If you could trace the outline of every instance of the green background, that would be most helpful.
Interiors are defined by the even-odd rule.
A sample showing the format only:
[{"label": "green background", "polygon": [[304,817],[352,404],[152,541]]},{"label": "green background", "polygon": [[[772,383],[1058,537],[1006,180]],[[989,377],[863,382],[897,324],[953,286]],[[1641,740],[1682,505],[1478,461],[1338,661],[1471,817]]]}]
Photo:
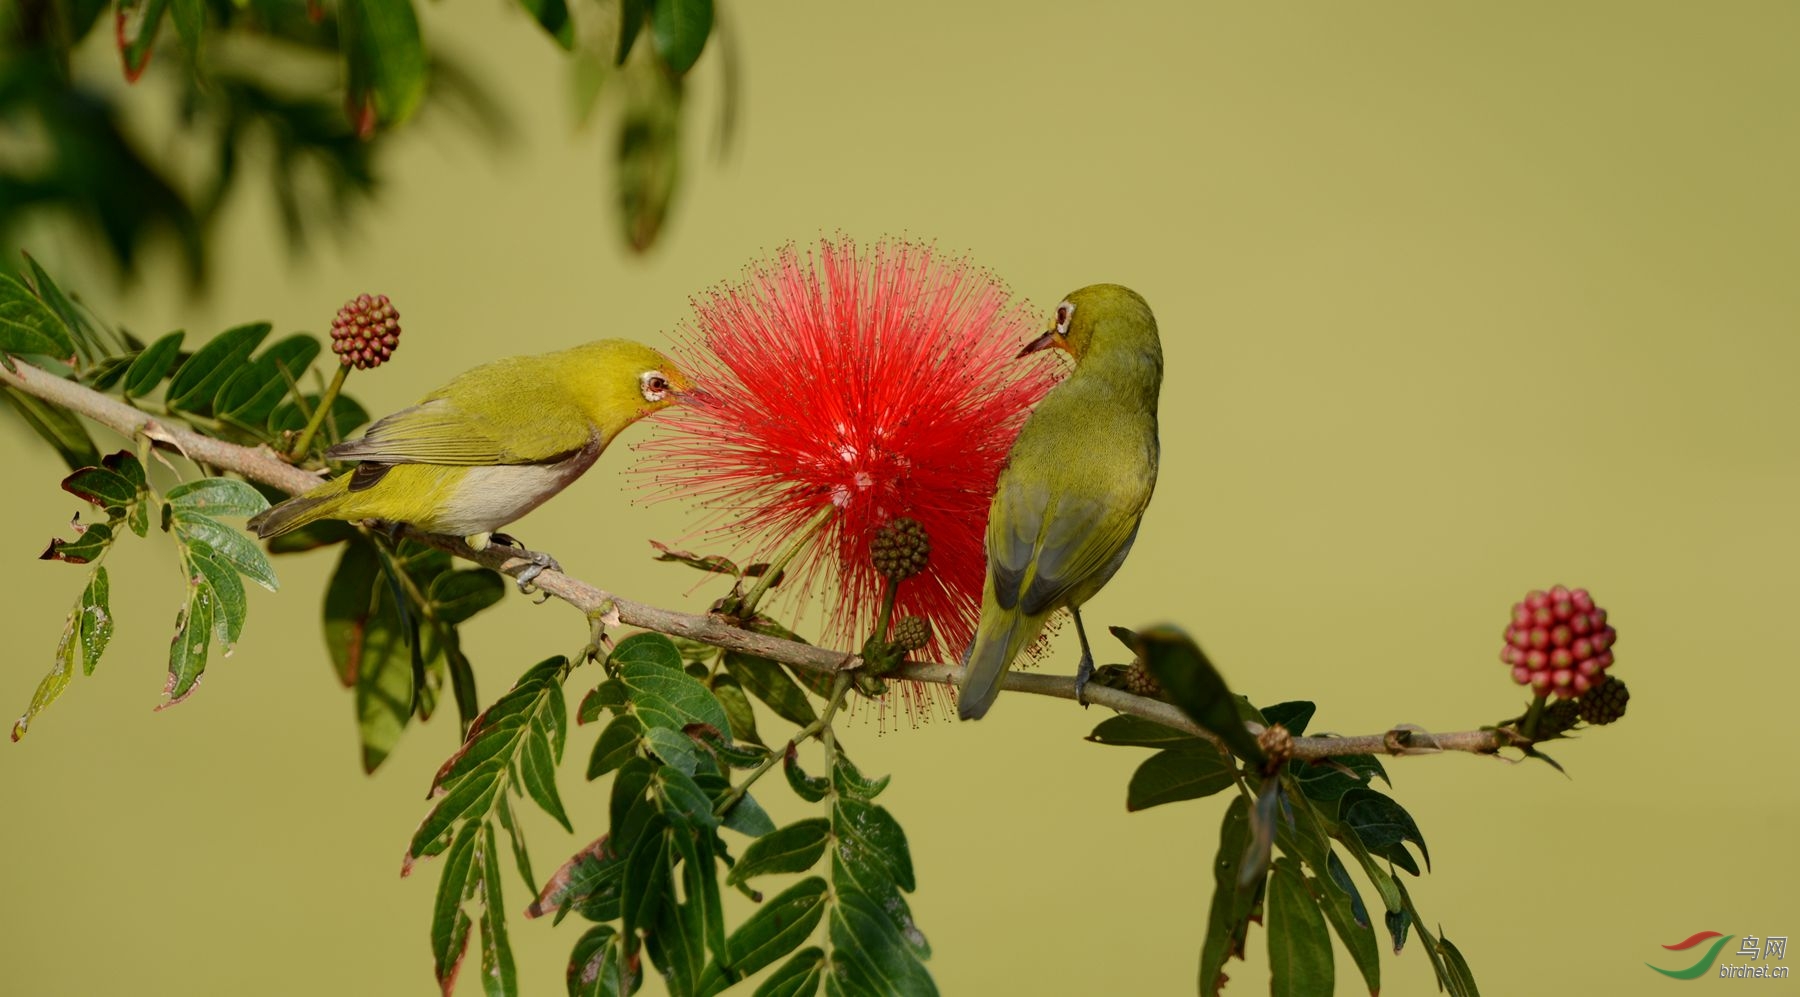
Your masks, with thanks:
[{"label": "green background", "polygon": [[[391,295],[407,330],[395,363],[351,386],[377,412],[399,407],[477,361],[620,334],[664,344],[695,294],[790,240],[906,234],[973,256],[1046,311],[1069,289],[1100,280],[1131,284],[1156,308],[1167,354],[1162,478],[1135,554],[1087,615],[1091,624],[1183,623],[1253,700],[1316,698],[1319,729],[1361,734],[1401,722],[1458,730],[1514,715],[1524,700],[1497,659],[1509,605],[1532,587],[1585,584],[1611,612],[1634,702],[1626,722],[1550,749],[1571,773],[1457,755],[1390,762],[1399,797],[1419,818],[1439,871],[1407,885],[1468,957],[1486,994],[1634,992],[1677,986],[1643,967],[1691,962],[1658,946],[1698,932],[1793,934],[1800,807],[1788,754],[1795,680],[1800,320],[1800,8],[1785,3],[1401,4],[753,3],[726,8],[744,51],[742,141],[722,165],[710,154],[720,68],[710,52],[694,74],[684,192],[664,241],[647,260],[624,254],[608,204],[608,129],[570,127],[566,62],[513,6],[464,0],[422,11],[430,42],[465,57],[518,115],[513,148],[476,151],[453,120],[426,114],[390,163],[387,198],[303,262],[279,252],[272,205],[250,196],[226,219],[211,298],[194,299],[166,259],[133,288],[111,288],[88,245],[48,233],[33,244],[51,270],[142,335],[180,327],[203,336],[245,319],[322,332],[339,303],[364,289]],[[350,701],[331,676],[316,623],[328,557],[281,560],[282,594],[253,591],[247,637],[181,708],[153,715],[178,594],[167,541],[124,542],[110,561],[118,629],[113,651],[16,745],[0,745],[0,982],[12,994],[431,993],[426,926],[437,872],[397,878],[430,774],[454,744],[446,717],[412,731],[376,777],[359,773]],[[1103,711],[1013,694],[979,725],[858,713],[844,735],[864,771],[895,774],[885,801],[907,829],[921,886],[912,903],[945,993],[1192,993],[1221,798],[1126,814],[1124,783],[1143,753],[1082,742]],[[654,604],[697,607],[711,596],[686,569],[649,563],[646,538],[679,539],[697,517],[678,503],[643,504],[622,449],[516,531],[585,579]],[[12,473],[1,502],[7,640],[0,704],[22,710],[49,660],[81,573],[33,558],[76,510],[53,456],[9,419],[0,428]],[[580,646],[583,624],[566,609],[512,597],[464,634],[487,699],[533,661]],[[532,811],[526,818],[540,876],[604,828],[605,794],[580,780],[593,731],[581,730],[560,775],[576,837]],[[523,891],[506,883],[525,993],[556,993],[577,927],[522,922]],[[1384,965],[1385,994],[1434,993],[1425,957],[1410,947]],[[1230,992],[1262,992],[1266,948],[1259,928]],[[1048,668],[1073,668],[1067,629]],[[1339,950],[1340,992],[1354,993],[1354,972]]]}]

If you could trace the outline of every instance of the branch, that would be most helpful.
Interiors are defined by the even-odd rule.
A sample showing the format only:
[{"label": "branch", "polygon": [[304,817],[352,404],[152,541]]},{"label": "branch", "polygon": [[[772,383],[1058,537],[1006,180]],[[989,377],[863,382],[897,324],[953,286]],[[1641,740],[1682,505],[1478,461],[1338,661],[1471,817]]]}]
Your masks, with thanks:
[{"label": "branch", "polygon": [[[290,494],[299,494],[319,484],[319,476],[287,463],[268,446],[244,447],[165,423],[140,410],[69,379],[58,377],[15,358],[16,373],[0,368],[0,383],[69,409],[130,438],[142,436],[197,463],[230,471]],[[720,616],[679,613],[623,598],[555,570],[544,570],[531,581],[536,588],[610,624],[615,622],[763,657],[812,672],[835,673],[863,667],[860,656],[741,629]],[[1314,736],[1293,738],[1292,759],[1313,760],[1352,754],[1418,754],[1451,751],[1491,754],[1505,747],[1524,747],[1533,743],[1509,727],[1435,734],[1416,727],[1398,726],[1382,733],[1348,737]],[[1091,703],[1138,717],[1225,745],[1170,703],[1091,683],[1085,693]],[[406,536],[495,571],[515,576],[533,563],[495,545],[477,552],[457,538],[418,531],[408,526]],[[1073,677],[1011,671],[1002,680],[1004,690],[1073,700],[1077,697]],[[948,663],[906,663],[894,677],[943,685],[959,685],[964,669]],[[1247,724],[1254,734],[1262,731],[1258,725]]]}]

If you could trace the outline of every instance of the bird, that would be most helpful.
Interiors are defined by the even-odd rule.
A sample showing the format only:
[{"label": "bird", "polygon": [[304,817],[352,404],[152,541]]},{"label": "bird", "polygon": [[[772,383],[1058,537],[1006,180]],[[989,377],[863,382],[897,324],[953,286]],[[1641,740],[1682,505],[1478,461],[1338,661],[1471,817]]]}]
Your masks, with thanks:
[{"label": "bird", "polygon": [[374,422],[361,437],[328,448],[326,458],[358,462],[354,468],[254,516],[246,525],[261,538],[273,538],[322,519],[381,521],[464,538],[477,551],[497,542],[516,548],[529,563],[516,577],[522,592],[546,568],[561,570],[550,555],[530,550],[499,531],[555,495],[590,468],[616,436],[636,421],[681,399],[698,400],[701,395],[668,358],[651,347],[625,339],[603,339],[556,352],[496,360],[467,371],[413,405]]},{"label": "bird", "polygon": [[1022,348],[1019,358],[1047,349],[1063,349],[1074,359],[1074,368],[1032,411],[1016,438],[997,480],[985,534],[987,569],[980,615],[973,640],[962,660],[964,674],[959,687],[958,714],[962,720],[977,720],[987,714],[1014,659],[1036,640],[1051,615],[1066,607],[1073,617],[1082,652],[1076,678],[1076,697],[1085,706],[1085,687],[1095,667],[1079,610],[1119,569],[1131,549],[1154,488],[1160,452],[1156,414],[1164,364],[1156,322],[1144,297],[1120,284],[1094,284],[1073,292],[1055,308],[1052,327]]}]

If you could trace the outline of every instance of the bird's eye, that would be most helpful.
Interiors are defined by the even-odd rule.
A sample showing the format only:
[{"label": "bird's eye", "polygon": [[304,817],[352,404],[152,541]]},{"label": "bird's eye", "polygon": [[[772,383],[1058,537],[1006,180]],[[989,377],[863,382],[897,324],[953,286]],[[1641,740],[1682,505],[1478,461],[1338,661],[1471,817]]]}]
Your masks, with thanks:
[{"label": "bird's eye", "polygon": [[1068,333],[1070,324],[1075,307],[1072,303],[1066,301],[1058,305],[1055,313],[1056,331],[1065,337]]},{"label": "bird's eye", "polygon": [[652,370],[640,374],[640,391],[645,400],[651,402],[657,402],[666,398],[670,390],[670,384],[665,375],[660,371]]}]

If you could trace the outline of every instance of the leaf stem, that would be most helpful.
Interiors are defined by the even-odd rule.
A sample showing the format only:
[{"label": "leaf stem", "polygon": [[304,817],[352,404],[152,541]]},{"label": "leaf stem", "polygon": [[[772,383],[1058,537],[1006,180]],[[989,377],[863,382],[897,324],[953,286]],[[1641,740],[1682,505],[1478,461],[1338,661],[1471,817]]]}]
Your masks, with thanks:
[{"label": "leaf stem", "polygon": [[301,460],[307,455],[313,440],[328,413],[332,409],[351,368],[349,364],[340,364],[314,412],[290,451],[289,456],[295,460]]},{"label": "leaf stem", "polygon": [[836,512],[836,504],[827,503],[794,537],[792,541],[768,567],[740,603],[740,615],[746,619],[754,617],[757,605],[776,579],[803,549],[815,533],[827,523]]},{"label": "leaf stem", "polygon": [[835,677],[830,698],[823,713],[814,720],[797,731],[782,751],[772,753],[755,769],[750,771],[742,782],[732,787],[723,799],[715,806],[714,815],[722,817],[747,793],[751,786],[786,756],[787,752],[807,740],[823,734],[828,756],[832,753],[832,720],[845,696],[850,683],[850,672],[839,672]]}]

